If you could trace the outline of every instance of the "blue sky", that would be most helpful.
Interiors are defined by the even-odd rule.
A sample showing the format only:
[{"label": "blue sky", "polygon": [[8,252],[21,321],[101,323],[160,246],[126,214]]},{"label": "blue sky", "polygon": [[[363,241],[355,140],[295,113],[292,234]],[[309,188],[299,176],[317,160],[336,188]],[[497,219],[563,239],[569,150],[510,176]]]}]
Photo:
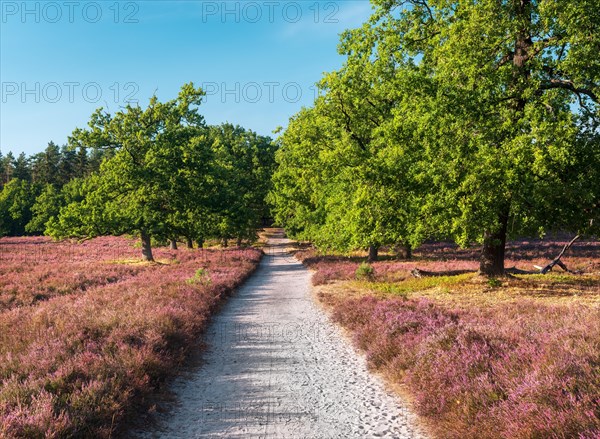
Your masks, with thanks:
[{"label": "blue sky", "polygon": [[289,118],[303,106],[311,105],[315,92],[314,84],[325,72],[339,68],[344,60],[336,53],[340,34],[344,29],[357,27],[369,17],[371,10],[368,0],[317,1],[96,1],[0,1],[0,81],[2,86],[0,100],[0,148],[4,152],[31,154],[43,150],[50,139],[62,145],[74,128],[84,126],[94,109],[101,106],[114,113],[131,98],[144,106],[154,92],[162,100],[174,99],[181,84],[192,81],[210,92],[200,110],[209,123],[233,122],[269,136],[277,126],[285,126]]}]

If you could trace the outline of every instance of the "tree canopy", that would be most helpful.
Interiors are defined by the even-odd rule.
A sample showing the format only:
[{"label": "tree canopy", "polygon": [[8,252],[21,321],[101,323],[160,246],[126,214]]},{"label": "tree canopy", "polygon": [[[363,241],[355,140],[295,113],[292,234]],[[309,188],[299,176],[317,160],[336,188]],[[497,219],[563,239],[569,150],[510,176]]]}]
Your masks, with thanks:
[{"label": "tree canopy", "polygon": [[341,249],[401,243],[414,246],[429,238],[451,237],[460,244],[483,243],[480,271],[489,276],[504,274],[504,248],[507,237],[556,230],[571,230],[590,233],[598,232],[600,187],[598,183],[600,66],[600,15],[592,1],[567,2],[518,0],[501,1],[415,1],[373,0],[374,14],[361,28],[344,32],[339,50],[347,59],[343,69],[326,75],[322,83],[324,95],[290,121],[277,157],[280,167],[274,178],[275,190],[271,197],[278,221],[299,236],[318,241],[318,236],[338,237],[327,242]]},{"label": "tree canopy", "polygon": [[[87,128],[74,130],[67,147],[61,148],[51,143],[46,151],[33,157],[29,181],[16,178],[16,159],[11,158],[10,181],[3,187],[0,208],[11,212],[10,221],[0,229],[3,234],[45,233],[57,238],[86,238],[103,235],[137,234],[141,237],[143,258],[153,260],[151,246],[152,238],[162,241],[184,238],[190,248],[195,240],[201,245],[206,238],[233,239],[255,239],[256,230],[270,214],[263,198],[270,189],[276,145],[268,138],[234,125],[208,126],[198,111],[204,92],[190,83],[183,86],[177,98],[163,103],[153,96],[146,108],[130,105],[112,115],[99,109],[92,114]],[[35,186],[37,190],[31,191],[29,185]]]}]

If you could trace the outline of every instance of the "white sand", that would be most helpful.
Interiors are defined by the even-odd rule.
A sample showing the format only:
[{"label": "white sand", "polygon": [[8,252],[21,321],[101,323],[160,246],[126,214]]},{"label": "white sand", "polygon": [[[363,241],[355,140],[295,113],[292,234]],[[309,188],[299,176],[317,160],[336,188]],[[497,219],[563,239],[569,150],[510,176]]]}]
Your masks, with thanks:
[{"label": "white sand", "polygon": [[344,438],[424,438],[415,426],[414,419],[398,397],[385,390],[381,380],[367,371],[365,359],[353,349],[341,332],[313,302],[310,290],[310,272],[284,251],[285,238],[274,238],[258,270],[230,300],[215,320],[206,338],[208,349],[202,353],[203,365],[187,375],[176,379],[172,389],[177,401],[168,413],[158,415],[160,428],[138,435],[147,438]]}]

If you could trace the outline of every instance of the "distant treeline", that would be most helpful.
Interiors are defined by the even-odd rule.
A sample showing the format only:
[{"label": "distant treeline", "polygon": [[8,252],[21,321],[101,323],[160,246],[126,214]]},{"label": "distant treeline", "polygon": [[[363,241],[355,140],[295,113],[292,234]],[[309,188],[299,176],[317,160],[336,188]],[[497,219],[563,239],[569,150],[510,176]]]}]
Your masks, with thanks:
[{"label": "distant treeline", "polygon": [[19,154],[16,158],[11,151],[4,155],[0,150],[0,219],[0,236],[19,236],[29,234],[42,234],[45,230],[44,224],[40,222],[40,216],[33,213],[39,210],[39,202],[34,210],[35,201],[44,193],[60,192],[65,185],[76,179],[84,179],[94,172],[98,172],[102,161],[109,153],[103,149],[79,147],[70,149],[67,145],[59,146],[51,141],[43,152],[28,156],[24,153]]}]

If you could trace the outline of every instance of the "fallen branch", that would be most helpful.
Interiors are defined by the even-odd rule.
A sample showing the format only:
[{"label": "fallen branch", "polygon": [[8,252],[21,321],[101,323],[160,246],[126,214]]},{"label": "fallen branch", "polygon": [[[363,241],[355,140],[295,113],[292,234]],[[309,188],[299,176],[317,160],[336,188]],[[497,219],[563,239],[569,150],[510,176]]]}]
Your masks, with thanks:
[{"label": "fallen branch", "polygon": [[567,272],[572,273],[561,260],[562,257],[567,250],[572,246],[574,242],[580,238],[580,235],[577,235],[568,243],[564,246],[562,250],[557,257],[544,267],[534,266],[536,269],[540,270],[540,274],[546,274],[550,271],[557,265]]},{"label": "fallen branch", "polygon": [[540,271],[542,267],[537,268],[537,270],[535,271],[522,270],[515,267],[510,267],[512,268],[505,269],[505,273],[513,275],[519,274],[522,275],[526,275],[539,274],[539,269]]},{"label": "fallen branch", "polygon": [[416,278],[429,277],[455,276],[474,272],[471,270],[452,270],[440,272],[434,272],[422,270],[418,268],[416,268],[411,271],[411,275]]},{"label": "fallen branch", "polygon": [[411,275],[414,277],[419,278],[426,276],[430,276],[433,274],[417,268],[416,268],[411,271]]}]

